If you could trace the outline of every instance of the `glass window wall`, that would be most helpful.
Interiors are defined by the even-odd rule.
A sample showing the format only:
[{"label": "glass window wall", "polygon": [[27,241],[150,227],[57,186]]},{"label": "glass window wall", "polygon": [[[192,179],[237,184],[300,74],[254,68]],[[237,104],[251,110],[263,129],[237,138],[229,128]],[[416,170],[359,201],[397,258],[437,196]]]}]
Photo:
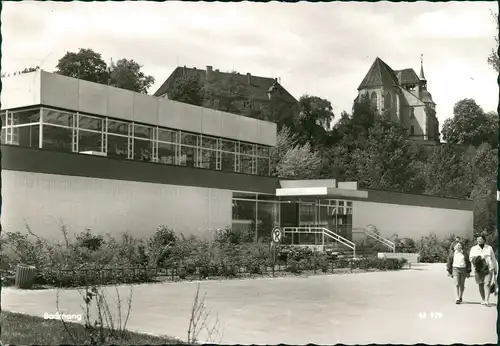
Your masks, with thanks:
[{"label": "glass window wall", "polygon": [[47,124],[63,126],[67,128],[73,128],[73,119],[76,114],[70,113],[68,112],[43,108],[43,122]]},{"label": "glass window wall", "polygon": [[69,152],[101,152],[110,157],[139,160],[201,168],[248,174],[269,175],[269,148],[264,146],[176,130],[162,128],[93,115],[41,107],[27,110],[10,110],[1,112],[2,126],[2,143],[30,147],[64,151]]},{"label": "glass window wall", "polygon": [[86,152],[90,151],[97,152],[105,152],[104,133],[105,135],[105,123],[104,119],[80,114],[78,117],[78,129],[77,142],[76,146],[79,152]]},{"label": "glass window wall", "polygon": [[71,128],[62,126],[55,126],[43,124],[42,143],[42,148],[45,149],[60,151],[69,152],[73,151],[72,143],[73,131]]},{"label": "glass window wall", "polygon": [[103,152],[103,137],[102,133],[95,131],[91,131],[83,130],[79,129],[78,134],[78,146],[79,152],[85,152],[89,151],[98,152]]},{"label": "glass window wall", "polygon": [[38,123],[33,125],[13,127],[13,131],[15,143],[12,143],[22,147],[37,148],[39,147],[40,127]]},{"label": "glass window wall", "polygon": [[158,142],[158,162],[164,164],[176,164],[175,157],[176,159],[176,145],[172,143],[170,143]]},{"label": "glass window wall", "polygon": [[271,230],[276,226],[280,226],[280,218],[279,214],[280,210],[279,206],[279,202],[271,201],[264,201],[258,200],[257,205],[257,239],[263,242],[269,243],[271,240]]},{"label": "glass window wall", "polygon": [[239,192],[233,192],[233,218],[232,225],[233,229],[242,230],[250,230],[254,232],[256,239],[265,242],[269,242],[272,228],[280,225],[280,206],[279,197],[268,195],[261,195]]},{"label": "glass window wall", "polygon": [[[39,123],[40,121],[40,117],[41,113],[39,108],[34,109],[22,110],[10,112],[8,113],[12,113],[12,119],[13,123],[12,124],[13,126],[17,125],[32,124]],[[2,121],[4,120],[3,118]]]},{"label": "glass window wall", "polygon": [[107,138],[107,156],[110,157],[126,159],[128,158],[128,151],[129,141],[127,137],[123,136],[112,135],[108,133]]},{"label": "glass window wall", "polygon": [[155,134],[154,127],[142,125],[134,124],[133,143],[133,160],[150,161],[150,162],[154,161],[154,148]]},{"label": "glass window wall", "polygon": [[251,200],[233,199],[232,204],[232,227],[234,230],[249,231],[255,231],[256,216],[256,212],[257,204],[255,200]]}]

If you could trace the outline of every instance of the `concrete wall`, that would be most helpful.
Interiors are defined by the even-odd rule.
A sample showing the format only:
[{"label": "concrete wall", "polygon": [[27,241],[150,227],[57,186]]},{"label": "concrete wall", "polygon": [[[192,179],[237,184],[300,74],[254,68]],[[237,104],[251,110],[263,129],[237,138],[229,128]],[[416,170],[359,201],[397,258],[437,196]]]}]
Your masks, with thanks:
[{"label": "concrete wall", "polygon": [[1,109],[15,108],[40,104],[41,73],[37,72],[24,74],[16,76],[1,78],[2,87],[0,95],[1,105]]},{"label": "concrete wall", "polygon": [[451,209],[382,203],[359,201],[353,201],[353,228],[363,228],[370,224],[375,225],[380,232],[381,236],[388,238],[397,233],[400,238],[410,238],[417,240],[434,232],[440,237],[447,237],[451,232],[459,236],[468,237],[472,237],[473,225],[473,210],[465,210]]},{"label": "concrete wall", "polygon": [[2,103],[2,109],[8,109],[42,104],[63,109],[133,121],[226,138],[271,146],[276,145],[276,124],[233,114],[159,98],[99,84],[80,80],[42,71],[30,73],[1,79],[3,84],[1,99]]},{"label": "concrete wall", "polygon": [[25,221],[37,235],[52,239],[61,237],[59,225],[61,219],[69,228],[70,234],[78,233],[88,228],[96,232],[117,235],[125,231],[134,236],[150,236],[160,224],[164,224],[178,232],[203,236],[210,234],[209,230],[230,226],[232,219],[232,192],[228,190],[138,182],[70,176],[2,170],[2,194],[3,200],[1,220],[3,229],[7,231],[18,231],[25,232]]}]

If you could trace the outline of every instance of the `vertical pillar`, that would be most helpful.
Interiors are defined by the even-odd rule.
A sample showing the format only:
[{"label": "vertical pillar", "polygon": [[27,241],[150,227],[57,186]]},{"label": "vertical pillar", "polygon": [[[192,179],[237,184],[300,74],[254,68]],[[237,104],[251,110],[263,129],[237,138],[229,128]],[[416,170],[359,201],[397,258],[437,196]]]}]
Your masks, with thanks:
[{"label": "vertical pillar", "polygon": [[41,149],[43,146],[43,109],[41,106],[40,111],[40,115],[39,132],[39,148]]},{"label": "vertical pillar", "polygon": [[256,195],[255,206],[255,242],[259,241],[258,240],[258,194]]}]

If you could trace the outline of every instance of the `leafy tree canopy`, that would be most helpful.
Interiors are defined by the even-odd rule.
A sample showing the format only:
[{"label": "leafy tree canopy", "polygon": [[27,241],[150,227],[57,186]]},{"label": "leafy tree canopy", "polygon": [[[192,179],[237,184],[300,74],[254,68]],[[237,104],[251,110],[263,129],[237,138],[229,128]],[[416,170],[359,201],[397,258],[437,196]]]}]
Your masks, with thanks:
[{"label": "leafy tree canopy", "polygon": [[67,52],[59,61],[56,67],[56,73],[66,76],[102,84],[108,84],[109,80],[109,71],[106,63],[102,58],[101,54],[95,52],[91,49],[86,49],[80,48],[79,52]]},{"label": "leafy tree canopy", "polygon": [[110,79],[109,84],[112,86],[124,89],[146,94],[149,88],[153,85],[155,80],[153,76],[145,75],[141,70],[142,66],[133,60],[121,59],[114,63],[112,63],[109,69],[110,73]]},{"label": "leafy tree canopy", "polygon": [[141,72],[141,66],[133,60],[121,59],[109,66],[106,63],[102,58],[101,54],[96,52],[91,49],[85,49],[81,48],[78,52],[67,52],[59,61],[56,67],[56,73],[70,77],[106,85],[110,85],[124,89],[147,94],[147,90],[154,84],[154,78]]},{"label": "leafy tree canopy", "polygon": [[299,143],[303,145],[309,143],[313,145],[313,147],[317,148],[324,143],[331,130],[331,125],[334,119],[334,115],[331,102],[325,99],[315,96],[305,94],[299,99],[300,111],[298,117],[290,119],[293,126],[294,132],[298,134]]},{"label": "leafy tree canopy", "polygon": [[472,99],[467,98],[457,102],[453,109],[453,117],[446,120],[443,125],[442,134],[445,141],[452,144],[471,145],[476,147],[484,143],[488,143],[496,148],[498,144],[498,114],[494,113],[490,113],[486,114],[482,108]]},{"label": "leafy tree canopy", "polygon": [[278,134],[277,139],[277,145],[271,150],[271,174],[277,176],[285,178],[287,177],[299,179],[313,179],[317,177],[321,166],[321,159],[318,153],[311,148],[310,144],[300,145],[288,128],[284,127]]},{"label": "leafy tree canopy", "polygon": [[369,188],[402,191],[400,192],[414,192],[416,187],[418,175],[417,166],[418,152],[417,147],[407,140],[407,135],[406,130],[383,115],[375,120],[374,124],[369,128],[366,139],[362,141],[357,141],[358,146],[347,152],[344,152],[344,158],[343,163],[347,180],[357,181],[364,187]]}]

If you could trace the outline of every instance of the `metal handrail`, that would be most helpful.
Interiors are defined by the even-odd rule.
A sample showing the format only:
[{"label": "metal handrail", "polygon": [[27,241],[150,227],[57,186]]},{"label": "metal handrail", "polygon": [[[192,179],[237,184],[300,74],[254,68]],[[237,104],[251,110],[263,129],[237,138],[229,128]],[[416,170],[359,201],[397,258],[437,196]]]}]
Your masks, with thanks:
[{"label": "metal handrail", "polygon": [[365,233],[366,234],[371,237],[377,240],[383,244],[389,247],[392,251],[393,252],[395,252],[395,243],[383,237],[372,231],[365,229],[363,229]]},{"label": "metal handrail", "polygon": [[287,232],[290,233],[303,233],[322,234],[327,236],[335,240],[353,250],[353,256],[355,259],[356,253],[356,247],[355,243],[339,235],[324,227],[284,227],[283,230],[284,236]]}]

